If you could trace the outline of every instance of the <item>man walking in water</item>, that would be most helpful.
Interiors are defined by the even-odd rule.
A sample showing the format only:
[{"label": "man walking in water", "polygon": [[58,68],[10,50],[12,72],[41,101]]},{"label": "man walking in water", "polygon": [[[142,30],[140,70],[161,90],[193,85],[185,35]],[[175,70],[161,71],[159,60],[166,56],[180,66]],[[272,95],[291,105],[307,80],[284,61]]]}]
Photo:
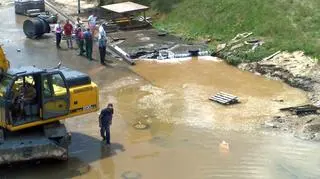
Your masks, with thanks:
[{"label": "man walking in water", "polygon": [[113,108],[113,104],[109,103],[106,108],[102,110],[99,116],[99,123],[101,138],[102,136],[103,140],[106,140],[106,144],[109,145],[110,143],[110,126],[112,123],[112,119],[114,111]]}]

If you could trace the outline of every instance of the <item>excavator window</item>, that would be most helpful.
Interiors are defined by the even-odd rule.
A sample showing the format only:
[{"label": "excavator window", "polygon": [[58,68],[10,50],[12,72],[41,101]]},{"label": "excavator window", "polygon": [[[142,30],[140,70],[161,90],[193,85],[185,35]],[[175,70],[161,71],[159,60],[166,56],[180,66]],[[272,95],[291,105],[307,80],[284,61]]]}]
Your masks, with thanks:
[{"label": "excavator window", "polygon": [[12,113],[12,117],[14,124],[15,125],[19,125],[31,122],[39,119],[38,103],[37,99],[36,84],[33,76],[31,75],[27,75],[25,76],[21,76],[16,79],[13,84],[11,92],[12,92],[12,100],[13,106]]},{"label": "excavator window", "polygon": [[60,72],[52,72],[54,73],[44,74],[42,77],[42,94],[43,98],[42,103],[43,110],[42,111],[42,115],[43,119],[50,119],[68,114],[69,110],[69,94],[68,89],[66,85],[65,80]]},{"label": "excavator window", "polygon": [[60,74],[53,74],[52,77],[53,91],[54,96],[63,96],[67,95],[67,90],[65,86],[64,82]]},{"label": "excavator window", "polygon": [[63,80],[60,74],[53,74],[52,76],[48,76],[44,77],[43,82],[43,90],[44,96],[45,98],[52,97],[63,96],[67,95],[67,88],[66,88]]},{"label": "excavator window", "polygon": [[13,80],[12,78],[8,76],[4,76],[1,81],[0,84],[0,97],[3,98],[5,97],[8,91],[8,89],[10,86]]},{"label": "excavator window", "polygon": [[52,89],[50,87],[48,77],[44,77],[43,84],[43,93],[45,98],[53,97],[52,96]]}]

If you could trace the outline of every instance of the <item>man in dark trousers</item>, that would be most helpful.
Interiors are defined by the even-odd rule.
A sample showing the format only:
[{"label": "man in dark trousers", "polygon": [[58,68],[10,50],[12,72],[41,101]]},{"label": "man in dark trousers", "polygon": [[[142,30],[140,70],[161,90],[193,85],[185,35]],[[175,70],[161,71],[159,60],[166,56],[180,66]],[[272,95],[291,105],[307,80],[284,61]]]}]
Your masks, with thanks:
[{"label": "man in dark trousers", "polygon": [[102,136],[103,140],[106,140],[106,144],[109,145],[110,143],[110,126],[112,123],[112,117],[114,112],[113,108],[113,104],[109,103],[107,107],[108,108],[103,109],[100,114],[99,117],[99,123],[101,138]]},{"label": "man in dark trousers", "polygon": [[106,33],[104,29],[105,24],[102,24],[101,26],[100,24],[99,31],[98,43],[99,49],[100,58],[100,62],[102,65],[106,65],[105,64],[104,60],[105,62],[106,50],[106,44],[107,40]]},{"label": "man in dark trousers", "polygon": [[67,43],[68,48],[73,48],[72,39],[72,35],[73,27],[70,23],[68,19],[67,18],[66,23],[63,28]]},{"label": "man in dark trousers", "polygon": [[76,29],[75,30],[75,38],[79,48],[79,55],[82,56],[85,51],[84,48],[84,39],[82,29],[80,25],[78,24]]},{"label": "man in dark trousers", "polygon": [[56,35],[56,46],[57,48],[61,48],[60,45],[62,34],[63,30],[61,26],[61,22],[59,20],[55,26],[54,30]]},{"label": "man in dark trousers", "polygon": [[87,28],[87,29],[83,34],[84,39],[85,41],[86,55],[89,60],[92,60],[92,50],[93,42],[92,35],[89,28]]}]

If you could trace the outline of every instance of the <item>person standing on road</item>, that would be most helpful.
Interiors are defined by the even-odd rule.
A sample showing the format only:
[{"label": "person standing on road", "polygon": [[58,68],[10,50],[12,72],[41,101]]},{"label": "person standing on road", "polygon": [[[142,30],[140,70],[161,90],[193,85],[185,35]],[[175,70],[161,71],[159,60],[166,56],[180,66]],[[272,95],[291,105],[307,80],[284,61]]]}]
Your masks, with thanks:
[{"label": "person standing on road", "polygon": [[61,26],[61,22],[59,21],[58,20],[57,24],[56,24],[54,29],[56,37],[56,46],[57,48],[61,48],[60,45],[62,35],[62,31],[63,31]]},{"label": "person standing on road", "polygon": [[75,30],[75,36],[76,42],[79,48],[79,55],[82,56],[85,50],[84,49],[84,41],[83,34],[80,24],[78,24],[76,29]]},{"label": "person standing on road", "polygon": [[106,140],[106,144],[109,145],[110,143],[110,126],[112,123],[112,119],[114,111],[113,106],[113,104],[109,103],[106,108],[102,110],[99,116],[99,123],[101,138],[102,136],[103,140]]},{"label": "person standing on road", "polygon": [[100,58],[100,62],[102,65],[106,65],[105,64],[104,60],[105,62],[106,48],[107,39],[106,37],[106,33],[104,29],[104,24],[101,24],[99,28],[99,35],[98,39],[99,49]]},{"label": "person standing on road", "polygon": [[85,41],[86,55],[89,60],[92,60],[92,48],[93,44],[92,35],[89,28],[87,28],[87,30],[83,33],[84,41]]},{"label": "person standing on road", "polygon": [[64,26],[64,35],[65,33],[68,48],[73,48],[72,41],[72,36],[73,26],[70,24],[68,19],[67,18],[66,23]]},{"label": "person standing on road", "polygon": [[95,35],[96,22],[97,18],[95,13],[94,13],[88,17],[88,27],[90,28],[93,39],[94,39]]}]

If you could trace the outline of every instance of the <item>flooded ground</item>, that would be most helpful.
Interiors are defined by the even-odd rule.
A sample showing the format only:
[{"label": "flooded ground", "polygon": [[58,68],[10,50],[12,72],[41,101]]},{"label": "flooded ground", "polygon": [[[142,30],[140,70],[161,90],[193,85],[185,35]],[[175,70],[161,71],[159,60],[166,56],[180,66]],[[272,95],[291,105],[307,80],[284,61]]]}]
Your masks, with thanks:
[{"label": "flooded ground", "polygon": [[[263,130],[259,127],[264,117],[278,112],[279,107],[298,104],[307,102],[306,96],[303,92],[276,81],[272,81],[231,67],[220,61],[192,60],[176,64],[158,64],[153,62],[139,61],[135,67],[129,67],[125,63],[116,61],[106,67],[102,66],[96,61],[91,62],[77,55],[75,50],[64,50],[59,51],[55,50],[53,35],[46,35],[43,39],[37,40],[26,39],[22,31],[22,25],[24,17],[14,15],[13,6],[0,7],[0,16],[8,20],[0,22],[0,42],[4,44],[7,56],[14,68],[25,65],[35,65],[39,67],[51,67],[55,65],[62,59],[64,65],[80,71],[88,73],[99,86],[100,90],[100,103],[102,107],[109,102],[115,103],[115,116],[111,131],[112,135],[112,146],[106,147],[101,141],[98,131],[97,114],[94,113],[70,119],[65,121],[73,136],[69,152],[71,160],[64,162],[42,161],[38,163],[5,166],[0,168],[0,178],[95,178],[126,179],[133,178],[138,179],[215,178],[264,178],[269,179],[320,178],[320,157],[318,153],[320,145],[295,139],[290,135],[281,134]],[[230,107],[222,106],[209,101],[208,97],[220,91],[228,92],[240,97],[241,103]],[[145,130],[136,130],[131,126],[139,121],[149,124],[149,128]],[[231,145],[229,151],[222,150],[218,147],[223,139]],[[284,99],[283,103],[276,102],[271,99]],[[62,47],[67,48],[64,40]],[[21,48],[21,53],[15,50]],[[95,48],[95,57],[97,52]]]}]

